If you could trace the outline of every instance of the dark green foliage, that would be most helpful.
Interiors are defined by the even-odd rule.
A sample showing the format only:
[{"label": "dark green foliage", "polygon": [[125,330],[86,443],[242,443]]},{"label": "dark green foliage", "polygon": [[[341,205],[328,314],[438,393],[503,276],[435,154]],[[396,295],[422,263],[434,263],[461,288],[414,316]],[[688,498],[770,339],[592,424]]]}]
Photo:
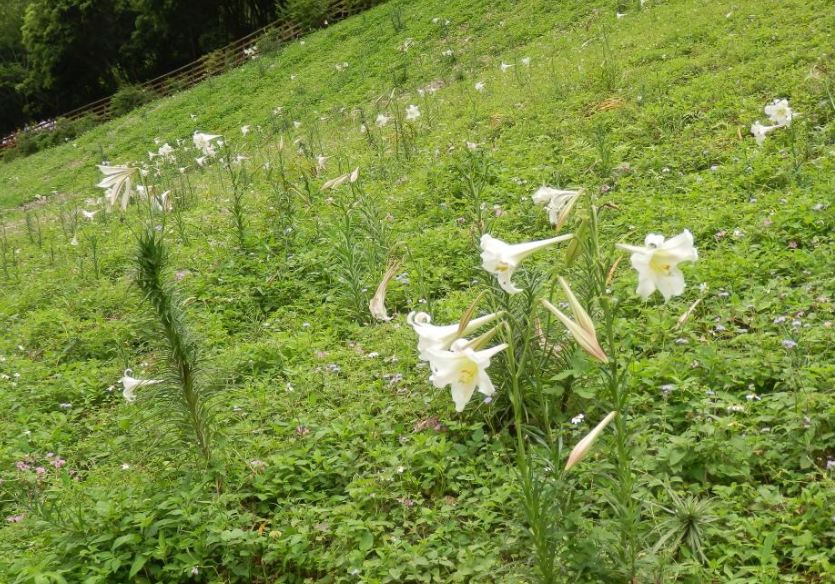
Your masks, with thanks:
[{"label": "dark green foliage", "polygon": [[326,18],[330,2],[327,0],[279,0],[277,7],[277,13],[281,18],[285,18],[299,24],[305,29],[310,30],[322,26]]},{"label": "dark green foliage", "polygon": [[110,114],[115,117],[123,115],[145,104],[154,99],[154,95],[147,90],[137,85],[126,85],[119,89],[113,96],[110,103]]},{"label": "dark green foliage", "polygon": [[15,147],[0,151],[1,159],[7,161],[22,156],[27,156],[51,147],[67,143],[96,125],[95,118],[86,116],[71,121],[62,119],[56,121],[54,130],[35,131],[31,130],[21,132],[16,135]]}]

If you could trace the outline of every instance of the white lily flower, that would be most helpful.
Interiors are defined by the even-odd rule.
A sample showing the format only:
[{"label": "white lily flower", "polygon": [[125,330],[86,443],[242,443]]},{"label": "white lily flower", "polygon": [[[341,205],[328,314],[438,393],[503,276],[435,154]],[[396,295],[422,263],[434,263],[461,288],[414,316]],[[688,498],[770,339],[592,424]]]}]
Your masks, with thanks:
[{"label": "white lily flower", "polygon": [[500,316],[499,313],[492,313],[470,320],[462,332],[459,323],[439,326],[431,324],[431,317],[428,313],[412,311],[407,316],[407,323],[413,328],[419,339],[418,346],[419,358],[424,361],[429,361],[431,357],[430,350],[443,350],[449,348],[452,343],[461,336],[469,334],[482,326],[491,322]]},{"label": "white lily flower", "polygon": [[502,72],[506,72],[509,69],[513,67],[513,65],[511,64],[507,64],[503,62],[500,64],[500,68]]},{"label": "white lily flower", "polygon": [[383,127],[388,124],[389,120],[390,122],[390,117],[389,117],[382,113],[381,113],[377,115],[375,122],[378,127]]},{"label": "white lily flower", "polygon": [[787,99],[775,99],[773,103],[764,107],[764,111],[771,121],[780,126],[790,126],[794,114],[789,104]]},{"label": "white lily flower", "polygon": [[523,260],[537,251],[551,245],[571,239],[574,235],[568,234],[544,240],[515,244],[509,244],[488,234],[484,234],[481,239],[483,268],[490,273],[496,275],[500,286],[506,293],[513,294],[523,291],[513,285],[511,279],[514,272]]},{"label": "white lily flower", "polygon": [[613,420],[618,412],[612,411],[592,430],[577,444],[570,454],[565,467],[566,471],[570,470],[573,466],[580,462],[589,452],[593,444],[608,424]]},{"label": "white lily flower", "polygon": [[242,135],[245,136],[250,132],[251,126],[252,125],[245,125],[240,128],[241,132]]},{"label": "white lily flower", "polygon": [[99,212],[97,211],[93,211],[81,210],[82,214],[85,219],[90,220],[92,221],[97,213]]},{"label": "white lily flower", "polygon": [[551,224],[558,228],[562,225],[582,192],[581,190],[567,190],[557,189],[543,185],[533,193],[532,198],[533,202],[540,205],[544,205],[545,209],[548,213]]},{"label": "white lily flower", "polygon": [[143,380],[132,377],[132,369],[126,369],[123,374],[123,377],[118,380],[123,386],[123,396],[128,403],[133,403],[136,399],[136,390],[143,386],[152,385],[162,383],[162,380]]},{"label": "white lily flower", "polygon": [[167,143],[159,148],[157,155],[163,158],[168,161],[174,161],[175,159],[174,152],[174,148]]},{"label": "white lily flower", "polygon": [[474,87],[476,91],[481,92],[485,91],[485,83],[482,81],[478,81],[480,82],[475,83]]},{"label": "white lily flower", "polygon": [[317,170],[324,170],[326,165],[327,160],[330,158],[322,155],[318,155],[316,158],[316,162]]},{"label": "white lily flower", "polygon": [[105,199],[110,207],[114,206],[121,193],[120,206],[122,210],[125,210],[130,199],[133,189],[133,176],[138,172],[136,168],[125,166],[116,166],[98,165],[97,168],[104,174],[104,178],[95,186],[105,189]]},{"label": "white lily flower", "polygon": [[211,157],[215,156],[216,152],[212,143],[212,141],[222,137],[219,135],[214,135],[197,132],[195,132],[193,136],[193,143],[195,147],[202,152],[203,156],[207,157]]},{"label": "white lily flower", "polygon": [[293,123],[294,128],[297,129],[301,128],[302,124],[300,121],[296,120],[294,120]]},{"label": "white lily flower", "polygon": [[685,288],[684,276],[678,267],[679,263],[687,261],[696,261],[698,257],[692,234],[689,230],[685,230],[680,234],[666,241],[663,235],[653,234],[646,235],[644,247],[617,243],[617,247],[631,253],[630,261],[638,273],[639,281],[636,292],[645,300],[657,289],[667,301],[672,297],[682,294]]},{"label": "white lily flower", "polygon": [[762,146],[766,138],[767,134],[781,127],[780,125],[764,126],[757,119],[752,125],[750,130],[756,141],[759,146]]},{"label": "white lily flower", "polygon": [[429,379],[435,387],[442,388],[449,385],[457,413],[462,412],[476,389],[485,396],[492,396],[495,392],[494,386],[486,370],[490,365],[490,359],[508,346],[504,343],[488,349],[477,351],[470,347],[467,339],[458,339],[452,345],[450,350],[430,349],[430,365],[433,372]]},{"label": "white lily flower", "polygon": [[173,210],[173,202],[170,198],[170,191],[164,191],[161,195],[155,196],[151,198],[151,203],[154,210],[161,212],[167,212]]},{"label": "white lily flower", "polygon": [[411,104],[406,109],[406,117],[405,119],[409,121],[413,121],[417,119],[421,116],[421,112],[419,110],[418,106]]},{"label": "white lily flower", "polygon": [[203,167],[206,163],[208,156],[200,156],[202,157],[195,158],[195,161],[199,167]]}]

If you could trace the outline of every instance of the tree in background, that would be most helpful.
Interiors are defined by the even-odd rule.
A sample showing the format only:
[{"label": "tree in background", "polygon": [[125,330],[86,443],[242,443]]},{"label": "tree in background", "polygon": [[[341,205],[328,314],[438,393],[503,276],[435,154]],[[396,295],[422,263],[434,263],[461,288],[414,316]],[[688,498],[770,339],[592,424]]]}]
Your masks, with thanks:
[{"label": "tree in background", "polygon": [[274,0],[6,0],[0,20],[0,133],[22,126],[25,120],[53,116],[111,94],[122,85],[139,82],[182,65],[272,21],[275,16]]},{"label": "tree in background", "polygon": [[308,28],[320,25],[327,11],[329,0],[0,0],[4,4],[0,24],[0,135],[21,126],[27,121],[52,117],[113,93],[121,87],[141,82],[181,66],[269,23],[277,17],[289,18]]},{"label": "tree in background", "polygon": [[23,92],[37,103],[26,112],[35,115],[53,115],[112,93],[116,87],[116,74],[119,70],[119,54],[121,46],[131,33],[135,16],[126,0],[33,0],[27,8],[22,29],[23,44],[26,50],[28,61],[27,73],[21,88]]},{"label": "tree in background", "polygon": [[23,80],[25,76],[25,52],[22,41],[21,29],[24,12],[29,0],[5,0],[3,9],[0,13],[0,131],[13,128],[24,119],[25,96],[16,88]]}]

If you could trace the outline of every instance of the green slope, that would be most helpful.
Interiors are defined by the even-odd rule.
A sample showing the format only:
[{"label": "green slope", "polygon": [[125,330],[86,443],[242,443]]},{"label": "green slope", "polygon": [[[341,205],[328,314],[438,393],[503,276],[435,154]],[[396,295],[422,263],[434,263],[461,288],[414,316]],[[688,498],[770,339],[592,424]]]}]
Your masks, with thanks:
[{"label": "green slope", "polygon": [[[531,582],[531,552],[516,492],[513,443],[506,427],[507,387],[489,405],[473,403],[456,415],[447,390],[434,390],[416,355],[406,312],[426,308],[438,323],[454,322],[487,280],[479,266],[479,228],[513,242],[548,237],[553,231],[529,196],[541,184],[583,187],[617,206],[603,217],[607,240],[640,243],[647,232],[693,231],[701,259],[685,268],[688,289],[666,305],[634,298],[635,276],[623,263],[613,284],[627,317],[618,332],[630,339],[634,468],[646,510],[641,542],[651,550],[669,505],[663,485],[713,501],[703,565],[687,550],[641,554],[640,582],[828,582],[834,577],[833,471],[825,466],[835,455],[832,335],[835,105],[831,34],[835,13],[827,0],[735,3],[683,0],[630,5],[619,19],[613,3],[433,0],[380,6],[190,90],[92,130],[73,143],[0,166],[0,198],[7,232],[2,244],[0,320],[0,517],[24,516],[0,526],[0,582]],[[84,219],[104,158],[115,164],[146,162],[155,140],[177,146],[176,161],[145,181],[172,192],[177,210],[166,219],[171,275],[187,305],[188,320],[206,353],[205,372],[223,391],[217,405],[218,463],[204,472],[170,440],[143,401],[126,405],[116,382],[127,366],[146,379],[162,375],[165,352],[132,280],[136,235],[147,213],[141,205]],[[610,515],[592,463],[578,472],[579,491],[565,519],[582,535],[565,545],[564,582],[618,582]],[[236,227],[230,176],[217,163],[198,169],[190,139],[195,130],[223,135],[231,158],[242,154],[250,186],[242,193],[243,247]],[[564,404],[564,436],[573,444],[590,428],[567,422],[582,411],[590,422],[604,415],[595,386],[581,387]],[[777,97],[789,98],[798,118],[757,146],[748,128]],[[388,290],[389,324],[370,324],[364,311],[390,256],[402,259],[401,276]],[[320,193],[321,183],[357,167],[365,194],[346,238],[347,187]],[[413,124],[401,120],[411,103],[423,113]],[[578,356],[575,373],[582,383],[591,365]],[[531,263],[531,273],[545,272],[553,256]],[[701,301],[684,326],[675,321],[700,297]],[[279,188],[282,158],[291,189]],[[380,112],[393,118],[384,128],[374,122]],[[316,155],[330,157],[317,177]],[[605,450],[593,459],[608,470]],[[59,470],[49,452],[68,461]]]}]

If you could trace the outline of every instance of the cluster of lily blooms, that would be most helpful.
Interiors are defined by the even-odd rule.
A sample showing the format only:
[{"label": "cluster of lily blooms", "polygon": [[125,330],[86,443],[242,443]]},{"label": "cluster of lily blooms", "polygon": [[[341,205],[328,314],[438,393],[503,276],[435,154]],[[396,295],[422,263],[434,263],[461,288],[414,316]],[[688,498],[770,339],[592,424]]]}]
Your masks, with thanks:
[{"label": "cluster of lily blooms", "polygon": [[[498,326],[471,340],[466,337],[482,327],[501,318],[501,312],[470,319],[467,313],[459,323],[441,326],[431,324],[431,316],[424,312],[411,312],[406,319],[418,336],[418,350],[420,359],[429,363],[431,371],[430,380],[437,389],[449,386],[456,411],[462,412],[476,390],[490,398],[496,391],[487,371],[492,358],[507,348],[506,343],[483,348],[497,332]],[[666,300],[681,294],[685,287],[684,277],[678,266],[681,262],[696,261],[698,257],[692,234],[687,230],[669,239],[657,234],[648,234],[643,246],[616,244],[619,248],[630,253],[631,264],[637,271],[639,280],[636,293],[645,299],[658,290]],[[482,268],[495,276],[500,287],[509,295],[523,291],[511,281],[514,273],[525,259],[538,251],[572,239],[574,235],[568,234],[538,241],[510,244],[485,233],[481,239]],[[608,358],[598,342],[593,321],[563,278],[558,278],[573,318],[542,298],[542,303],[566,328],[582,349],[599,362],[607,364]],[[582,192],[573,190],[563,190],[543,186],[532,195],[533,202],[544,206],[551,223],[559,229]],[[613,411],[576,447],[566,468],[570,468],[582,458],[596,437],[615,416]]]}]

